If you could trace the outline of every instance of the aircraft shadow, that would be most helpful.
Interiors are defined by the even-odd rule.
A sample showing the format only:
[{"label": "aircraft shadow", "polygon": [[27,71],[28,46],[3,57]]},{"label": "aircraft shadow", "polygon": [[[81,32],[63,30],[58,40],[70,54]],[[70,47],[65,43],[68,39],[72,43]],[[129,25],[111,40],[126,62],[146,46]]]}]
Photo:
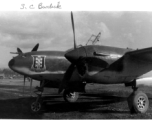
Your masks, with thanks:
[{"label": "aircraft shadow", "polygon": [[[57,113],[72,112],[72,111],[79,112],[89,112],[108,113],[127,113],[129,112],[129,108],[128,111],[127,111],[111,110],[107,109],[106,107],[110,104],[126,101],[127,98],[125,97],[120,97],[112,95],[96,94],[81,94],[77,102],[72,104],[66,103],[61,95],[59,97],[58,95],[54,96],[44,97],[44,100],[46,104],[45,106],[40,113],[36,114],[32,113],[30,109],[30,106],[33,101],[35,101],[35,97],[28,97],[16,99],[14,99],[0,100],[0,118],[11,119],[15,118],[16,119],[41,119],[43,114],[44,113],[48,113],[53,112]],[[104,108],[99,110],[98,108]]]},{"label": "aircraft shadow", "polygon": [[[128,111],[121,111],[114,109],[116,110],[109,110],[105,109],[107,108],[109,104],[117,103],[126,101],[127,99],[127,97],[119,97],[114,95],[98,94],[81,94],[77,102],[73,103],[68,103],[63,100],[63,98],[62,97],[62,101],[58,101],[58,102],[54,99],[52,99],[45,105],[44,112],[57,112],[55,113],[64,112],[69,112],[73,111],[86,112],[91,112],[108,113],[127,113],[129,112],[129,108]],[[104,108],[102,109],[98,110],[100,109],[97,108]],[[120,106],[120,108],[122,107],[124,106]],[[46,97],[45,99],[47,99]]]}]

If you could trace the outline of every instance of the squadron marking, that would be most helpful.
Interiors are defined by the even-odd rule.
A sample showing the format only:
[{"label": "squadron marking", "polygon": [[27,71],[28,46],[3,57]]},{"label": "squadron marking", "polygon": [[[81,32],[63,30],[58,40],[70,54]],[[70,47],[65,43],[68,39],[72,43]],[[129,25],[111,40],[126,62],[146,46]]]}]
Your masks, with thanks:
[{"label": "squadron marking", "polygon": [[46,69],[45,60],[46,56],[40,55],[32,55],[33,59],[33,63],[31,69],[32,71],[39,72],[44,72]]}]

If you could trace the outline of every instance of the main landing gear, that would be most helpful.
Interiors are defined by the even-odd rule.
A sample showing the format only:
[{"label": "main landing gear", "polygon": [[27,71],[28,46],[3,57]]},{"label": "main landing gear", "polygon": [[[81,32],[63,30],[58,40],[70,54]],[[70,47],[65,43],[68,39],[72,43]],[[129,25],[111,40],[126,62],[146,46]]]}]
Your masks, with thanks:
[{"label": "main landing gear", "polygon": [[138,88],[136,86],[136,80],[134,80],[134,82],[132,84],[133,91],[131,95],[129,96],[127,102],[128,100],[128,105],[131,113],[144,113],[148,110],[149,106],[149,101],[147,95],[141,91],[138,91]]},{"label": "main landing gear", "polygon": [[79,93],[77,92],[71,91],[67,89],[65,89],[63,95],[65,101],[69,103],[73,103],[76,102],[79,96]]},{"label": "main landing gear", "polygon": [[[44,85],[48,83],[45,83],[45,81],[44,79],[40,85],[40,87],[35,88],[38,90],[34,92],[37,94],[36,102],[35,100],[31,105],[31,109],[33,113],[34,111],[36,113],[41,111],[44,105],[43,99],[42,98],[42,94],[44,90]],[[73,90],[65,89],[63,95],[64,100],[69,103],[73,103],[76,102],[79,96],[79,93],[77,92],[71,91]]]}]

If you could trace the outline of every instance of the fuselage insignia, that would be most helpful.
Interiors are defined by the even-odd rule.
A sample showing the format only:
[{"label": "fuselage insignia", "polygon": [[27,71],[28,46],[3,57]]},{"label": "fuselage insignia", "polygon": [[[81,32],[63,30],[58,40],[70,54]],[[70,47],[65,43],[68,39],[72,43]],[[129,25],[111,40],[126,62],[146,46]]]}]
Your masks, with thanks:
[{"label": "fuselage insignia", "polygon": [[46,56],[40,55],[32,55],[33,59],[33,63],[31,69],[32,71],[39,72],[44,72],[46,69],[45,60]]}]

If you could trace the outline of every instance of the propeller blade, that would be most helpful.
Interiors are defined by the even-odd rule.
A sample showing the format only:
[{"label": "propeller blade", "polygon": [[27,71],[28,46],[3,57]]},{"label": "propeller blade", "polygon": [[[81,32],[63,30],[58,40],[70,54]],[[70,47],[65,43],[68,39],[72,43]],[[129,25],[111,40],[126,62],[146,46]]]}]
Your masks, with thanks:
[{"label": "propeller blade", "polygon": [[[72,63],[69,67],[64,75],[64,76],[59,87],[59,89],[58,93],[61,93],[63,90],[64,89],[67,87],[69,80],[70,80],[74,70],[75,64]],[[75,33],[75,29],[74,24],[73,14],[71,10],[71,19],[73,32],[74,38],[74,50],[78,51],[77,50],[76,47]],[[67,59],[66,55],[65,56]],[[77,53],[76,51],[76,55]]]},{"label": "propeller blade", "polygon": [[21,49],[19,48],[17,48],[17,52],[20,54],[21,53],[23,53]]},{"label": "propeller blade", "polygon": [[36,44],[34,48],[33,47],[32,51],[37,51],[39,46],[39,42],[38,44]]},{"label": "propeller blade", "polygon": [[17,52],[9,52],[12,54],[20,54]]},{"label": "propeller blade", "polygon": [[74,23],[73,14],[71,10],[71,18],[73,31],[74,39],[74,49],[76,49],[76,45],[75,34],[75,30]]},{"label": "propeller blade", "polygon": [[71,64],[64,75],[64,76],[61,82],[58,93],[61,93],[63,90],[67,85],[67,84],[69,81],[71,77],[74,70],[75,65],[73,64]]}]

